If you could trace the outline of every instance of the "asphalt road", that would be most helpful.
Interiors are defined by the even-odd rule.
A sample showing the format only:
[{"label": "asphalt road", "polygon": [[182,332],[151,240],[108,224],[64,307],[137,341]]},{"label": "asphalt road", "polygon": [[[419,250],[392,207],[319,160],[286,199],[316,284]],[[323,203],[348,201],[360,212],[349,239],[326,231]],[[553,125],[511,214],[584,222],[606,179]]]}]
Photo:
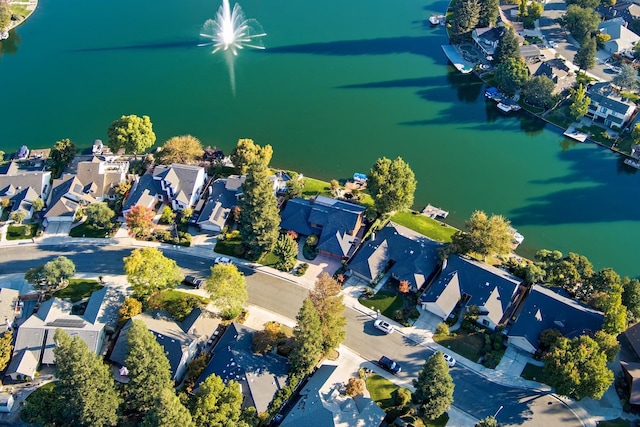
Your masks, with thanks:
[{"label": "asphalt road", "polygon": [[[531,391],[501,386],[461,366],[456,366],[450,370],[455,383],[454,401],[456,407],[480,419],[493,414],[502,406],[498,419],[503,424],[547,427],[551,425],[576,426],[582,425],[575,415],[552,396]],[[28,269],[42,264],[59,255],[67,256],[76,264],[78,271],[108,274],[123,274],[123,258],[131,253],[131,249],[120,246],[104,246],[89,244],[46,246],[30,246],[6,247],[0,250],[0,274],[22,273]],[[433,353],[431,349],[418,345],[398,332],[387,336],[373,327],[373,318],[348,307],[345,312],[348,320],[345,345],[369,360],[376,361],[383,354],[399,362],[403,370],[397,377],[407,382],[416,377],[426,359]],[[246,276],[251,303],[290,318],[295,317],[308,291],[304,288],[282,279],[241,267]],[[171,258],[187,273],[207,277],[212,260],[198,258],[179,250],[164,252]]]}]

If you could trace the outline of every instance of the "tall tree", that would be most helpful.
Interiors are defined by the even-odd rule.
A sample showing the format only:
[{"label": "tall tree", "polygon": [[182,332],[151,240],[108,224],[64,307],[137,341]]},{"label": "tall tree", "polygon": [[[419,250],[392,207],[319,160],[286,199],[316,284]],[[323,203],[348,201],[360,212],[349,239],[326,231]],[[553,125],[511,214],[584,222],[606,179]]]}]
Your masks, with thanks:
[{"label": "tall tree", "polygon": [[182,280],[184,276],[174,260],[165,257],[159,249],[153,247],[137,248],[132,251],[130,256],[124,258],[124,270],[136,298],[145,301],[151,295],[156,292],[161,290],[175,288]]},{"label": "tall tree", "polygon": [[170,365],[162,347],[144,323],[138,320],[133,320],[128,330],[127,337],[127,354],[125,358],[125,365],[128,370],[128,382],[125,387],[125,405],[128,412],[135,416],[142,416],[155,406],[157,397],[165,390],[173,389],[173,382],[171,378]]},{"label": "tall tree", "polygon": [[579,70],[587,70],[591,69],[595,66],[596,50],[596,42],[594,38],[590,37],[586,37],[579,48],[574,56],[573,62],[579,67]]},{"label": "tall tree", "polygon": [[607,333],[615,336],[624,331],[627,327],[627,322],[626,307],[622,303],[622,292],[623,290],[621,285],[617,285],[608,291],[602,302],[602,309],[605,315],[602,330]]},{"label": "tall tree", "polygon": [[519,59],[508,58],[496,67],[494,75],[496,82],[501,89],[508,93],[514,93],[521,89],[528,79],[529,72],[525,63]]},{"label": "tall tree", "polygon": [[474,211],[469,219],[466,223],[466,232],[459,232],[454,235],[453,243],[460,248],[459,252],[474,252],[485,257],[492,254],[504,255],[510,251],[510,244],[512,240],[512,235],[510,231],[510,223],[507,219],[500,215],[493,215],[489,218],[486,213],[482,211]]},{"label": "tall tree", "polygon": [[519,42],[512,26],[507,26],[504,30],[493,55],[493,63],[497,65],[504,63],[509,59],[520,60],[521,56],[519,48]]},{"label": "tall tree", "polygon": [[0,371],[4,371],[8,364],[12,354],[13,350],[13,336],[12,331],[8,330],[0,337]]},{"label": "tall tree", "polygon": [[243,196],[239,203],[241,211],[239,217],[239,229],[247,255],[251,259],[257,259],[264,253],[272,250],[278,238],[280,229],[280,217],[276,199],[271,182],[269,180],[269,171],[263,160],[256,159],[249,166],[246,180],[242,185]]},{"label": "tall tree", "polygon": [[125,153],[133,153],[137,160],[137,154],[144,152],[154,144],[156,140],[156,136],[153,130],[153,126],[149,116],[124,115],[120,118],[112,122],[108,129],[108,146],[113,153],[115,153],[124,147]]},{"label": "tall tree", "polygon": [[56,346],[54,350],[57,382],[56,389],[59,399],[64,403],[63,410],[65,425],[98,427],[115,425],[118,419],[117,414],[120,401],[109,367],[105,365],[99,356],[92,352],[81,338],[76,336],[72,339],[67,333],[59,329],[55,331],[54,339]]},{"label": "tall tree", "polygon": [[617,339],[615,335],[609,334],[602,330],[598,330],[594,335],[594,339],[598,345],[600,349],[606,356],[609,363],[614,362],[616,356],[620,349],[620,344]]},{"label": "tall tree", "polygon": [[38,197],[34,199],[31,204],[34,211],[35,212],[40,212],[45,206],[45,202],[39,197]]},{"label": "tall tree", "polygon": [[18,224],[22,224],[22,223],[25,219],[27,214],[25,210],[21,209],[17,209],[19,210],[14,211],[9,215],[9,219],[15,223]]},{"label": "tall tree", "polygon": [[637,279],[631,279],[625,276],[622,280],[623,289],[622,298],[622,303],[626,306],[628,319],[630,322],[634,322],[640,318],[640,281]]},{"label": "tall tree", "polygon": [[111,227],[111,222],[114,216],[115,216],[115,212],[109,207],[107,203],[103,202],[97,202],[89,205],[85,210],[85,214],[87,217],[87,221],[89,224],[93,224],[100,227],[104,227],[108,228]]},{"label": "tall tree", "polygon": [[211,275],[206,279],[205,288],[215,305],[220,308],[224,317],[230,319],[237,317],[248,300],[248,295],[245,278],[235,265],[229,264],[216,264],[211,269]]},{"label": "tall tree", "polygon": [[291,368],[292,372],[304,375],[311,372],[319,360],[323,349],[323,341],[321,320],[310,298],[306,298],[296,318],[297,324],[293,333],[294,347],[289,358],[291,363]]},{"label": "tall tree", "polygon": [[566,2],[567,6],[572,5],[576,5],[582,8],[587,9],[594,9],[600,5],[601,4],[601,0],[567,0]]},{"label": "tall tree", "polygon": [[527,7],[527,16],[529,19],[536,20],[540,18],[544,9],[543,5],[536,1],[532,1],[534,2],[529,3]]},{"label": "tall tree", "polygon": [[586,94],[586,88],[581,84],[575,89],[572,89],[572,95],[569,113],[572,119],[576,120],[587,114],[591,99]]},{"label": "tall tree", "polygon": [[238,174],[243,175],[247,173],[251,164],[258,160],[266,166],[268,166],[273,153],[272,147],[269,145],[262,147],[254,143],[253,139],[240,139],[230,155],[231,160]]},{"label": "tall tree", "polygon": [[155,156],[157,164],[169,165],[174,163],[181,164],[190,164],[195,163],[203,157],[204,150],[200,141],[195,137],[191,135],[174,136],[166,141],[159,151]]},{"label": "tall tree", "polygon": [[623,63],[620,66],[621,72],[612,79],[612,83],[618,86],[623,90],[632,91],[638,88],[638,72],[631,64]]},{"label": "tall tree", "polygon": [[339,293],[342,287],[328,274],[324,271],[316,282],[313,290],[309,292],[309,297],[320,318],[321,324],[323,354],[327,354],[332,350],[337,348],[344,340],[346,336],[346,318],[344,314],[345,307],[343,301],[343,297]]},{"label": "tall tree", "polygon": [[136,205],[131,208],[128,213],[125,214],[125,221],[129,230],[129,232],[132,236],[137,238],[149,235],[153,227],[153,219],[155,215],[151,209],[141,205]]},{"label": "tall tree", "polygon": [[68,258],[63,256],[59,256],[54,259],[44,264],[43,268],[41,272],[42,276],[41,277],[43,281],[52,286],[66,283],[69,279],[75,275],[76,271],[75,263]]},{"label": "tall tree", "polygon": [[572,397],[580,401],[584,396],[599,400],[613,382],[614,375],[607,367],[607,358],[593,339],[587,336],[581,336],[570,340],[561,337],[552,349],[544,356],[544,373],[551,386],[555,387],[558,394]]},{"label": "tall tree", "polygon": [[475,424],[475,427],[500,427],[503,425],[499,423],[498,422],[495,417],[491,416],[489,416],[479,421]]},{"label": "tall tree", "polygon": [[279,261],[276,263],[275,268],[282,271],[289,271],[296,265],[298,252],[298,243],[290,236],[286,234],[281,234],[276,243],[274,249],[274,254],[279,257]]},{"label": "tall tree", "polygon": [[254,423],[248,423],[247,417],[243,414],[242,407],[243,398],[239,384],[235,381],[231,380],[225,385],[221,378],[216,375],[211,375],[202,382],[196,392],[192,410],[194,423],[200,427],[224,427],[229,426],[248,427]]},{"label": "tall tree", "polygon": [[412,206],[414,199],[414,195],[417,184],[414,173],[408,164],[400,157],[393,160],[384,157],[378,159],[370,170],[367,181],[367,187],[374,200],[374,206],[377,212],[381,215],[395,211],[400,211],[408,209]]},{"label": "tall tree", "polygon": [[146,414],[140,427],[195,427],[196,425],[193,421],[190,412],[181,402],[172,389],[169,388],[162,390],[154,406]]},{"label": "tall tree", "polygon": [[454,7],[453,33],[458,35],[467,33],[477,27],[480,17],[481,6],[478,0],[463,0],[455,2]]},{"label": "tall tree", "polygon": [[[565,14],[560,21],[563,26],[569,31],[580,44],[584,47],[584,42],[593,38],[591,34],[597,30],[600,19],[600,15],[593,9],[586,9],[574,4],[575,5],[569,5]],[[595,40],[592,40],[595,48]],[[587,69],[592,67],[587,68],[581,67],[583,69]],[[578,64],[574,59],[574,63]]]},{"label": "tall tree", "polygon": [[427,418],[432,420],[437,418],[443,414],[450,406],[453,401],[454,384],[449,372],[449,368],[441,352],[435,352],[425,363],[417,378],[412,381],[415,388],[413,395],[414,402],[418,404],[420,412]]},{"label": "tall tree", "polygon": [[499,13],[499,4],[498,0],[480,0],[480,10],[479,17],[478,26],[483,27],[493,27],[496,23]]},{"label": "tall tree", "polygon": [[526,101],[531,105],[548,109],[554,106],[556,99],[553,94],[553,90],[555,89],[555,85],[551,79],[544,75],[534,76],[527,81],[524,88],[524,93]]},{"label": "tall tree", "polygon": [[305,181],[297,174],[293,172],[292,179],[286,182],[285,199],[288,200],[302,196],[305,184]]},{"label": "tall tree", "polygon": [[118,320],[122,325],[131,318],[141,313],[142,313],[142,303],[134,298],[130,297],[126,297],[122,304],[122,305],[118,312]]},{"label": "tall tree", "polygon": [[68,165],[72,162],[77,151],[76,145],[70,139],[63,139],[56,142],[50,154],[48,161],[49,167],[51,168],[53,177],[56,178],[60,177]]}]

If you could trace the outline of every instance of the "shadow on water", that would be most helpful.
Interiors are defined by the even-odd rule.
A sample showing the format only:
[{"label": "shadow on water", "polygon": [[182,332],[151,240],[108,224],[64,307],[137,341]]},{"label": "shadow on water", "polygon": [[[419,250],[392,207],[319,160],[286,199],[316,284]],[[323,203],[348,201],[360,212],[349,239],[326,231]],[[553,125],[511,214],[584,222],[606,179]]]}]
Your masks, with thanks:
[{"label": "shadow on water", "polygon": [[165,42],[146,43],[142,44],[120,46],[98,47],[75,49],[70,50],[70,52],[75,52],[79,53],[88,52],[122,51],[133,50],[155,50],[192,48],[201,47],[202,40],[188,40]]},{"label": "shadow on water", "polygon": [[16,54],[18,50],[18,47],[21,42],[21,39],[15,29],[9,30],[9,36],[7,39],[0,41],[0,57],[4,54]]}]

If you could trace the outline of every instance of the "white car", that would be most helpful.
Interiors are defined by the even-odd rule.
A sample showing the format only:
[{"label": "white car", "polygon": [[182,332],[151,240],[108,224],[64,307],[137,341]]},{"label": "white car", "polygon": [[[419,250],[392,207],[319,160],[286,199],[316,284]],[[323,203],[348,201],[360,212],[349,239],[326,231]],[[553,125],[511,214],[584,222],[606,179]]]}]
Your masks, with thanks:
[{"label": "white car", "polygon": [[618,73],[618,74],[622,72],[622,69],[620,67],[616,66],[611,66],[610,68],[614,73]]},{"label": "white car", "polygon": [[443,356],[449,367],[451,367],[455,366],[456,362],[456,360],[451,356],[445,353],[443,353]]},{"label": "white car", "polygon": [[386,333],[386,334],[390,334],[394,332],[394,327],[388,323],[380,319],[379,319],[374,322],[374,326],[378,329]]},{"label": "white car", "polygon": [[551,48],[556,48],[557,46],[557,42],[553,41],[549,41],[548,43]]},{"label": "white car", "polygon": [[219,256],[214,259],[214,264],[226,264],[224,265],[232,264],[232,263],[231,259],[227,257],[223,257]]}]

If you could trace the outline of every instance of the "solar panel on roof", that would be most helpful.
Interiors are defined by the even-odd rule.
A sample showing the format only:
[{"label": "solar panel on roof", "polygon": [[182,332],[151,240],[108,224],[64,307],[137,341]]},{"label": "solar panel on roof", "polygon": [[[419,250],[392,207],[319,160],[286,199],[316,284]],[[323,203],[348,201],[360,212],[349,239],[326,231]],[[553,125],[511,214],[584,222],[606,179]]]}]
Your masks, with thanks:
[{"label": "solar panel on roof", "polygon": [[87,322],[81,319],[56,319],[55,321],[47,323],[46,326],[59,327],[63,328],[67,327],[72,328],[83,328]]}]

